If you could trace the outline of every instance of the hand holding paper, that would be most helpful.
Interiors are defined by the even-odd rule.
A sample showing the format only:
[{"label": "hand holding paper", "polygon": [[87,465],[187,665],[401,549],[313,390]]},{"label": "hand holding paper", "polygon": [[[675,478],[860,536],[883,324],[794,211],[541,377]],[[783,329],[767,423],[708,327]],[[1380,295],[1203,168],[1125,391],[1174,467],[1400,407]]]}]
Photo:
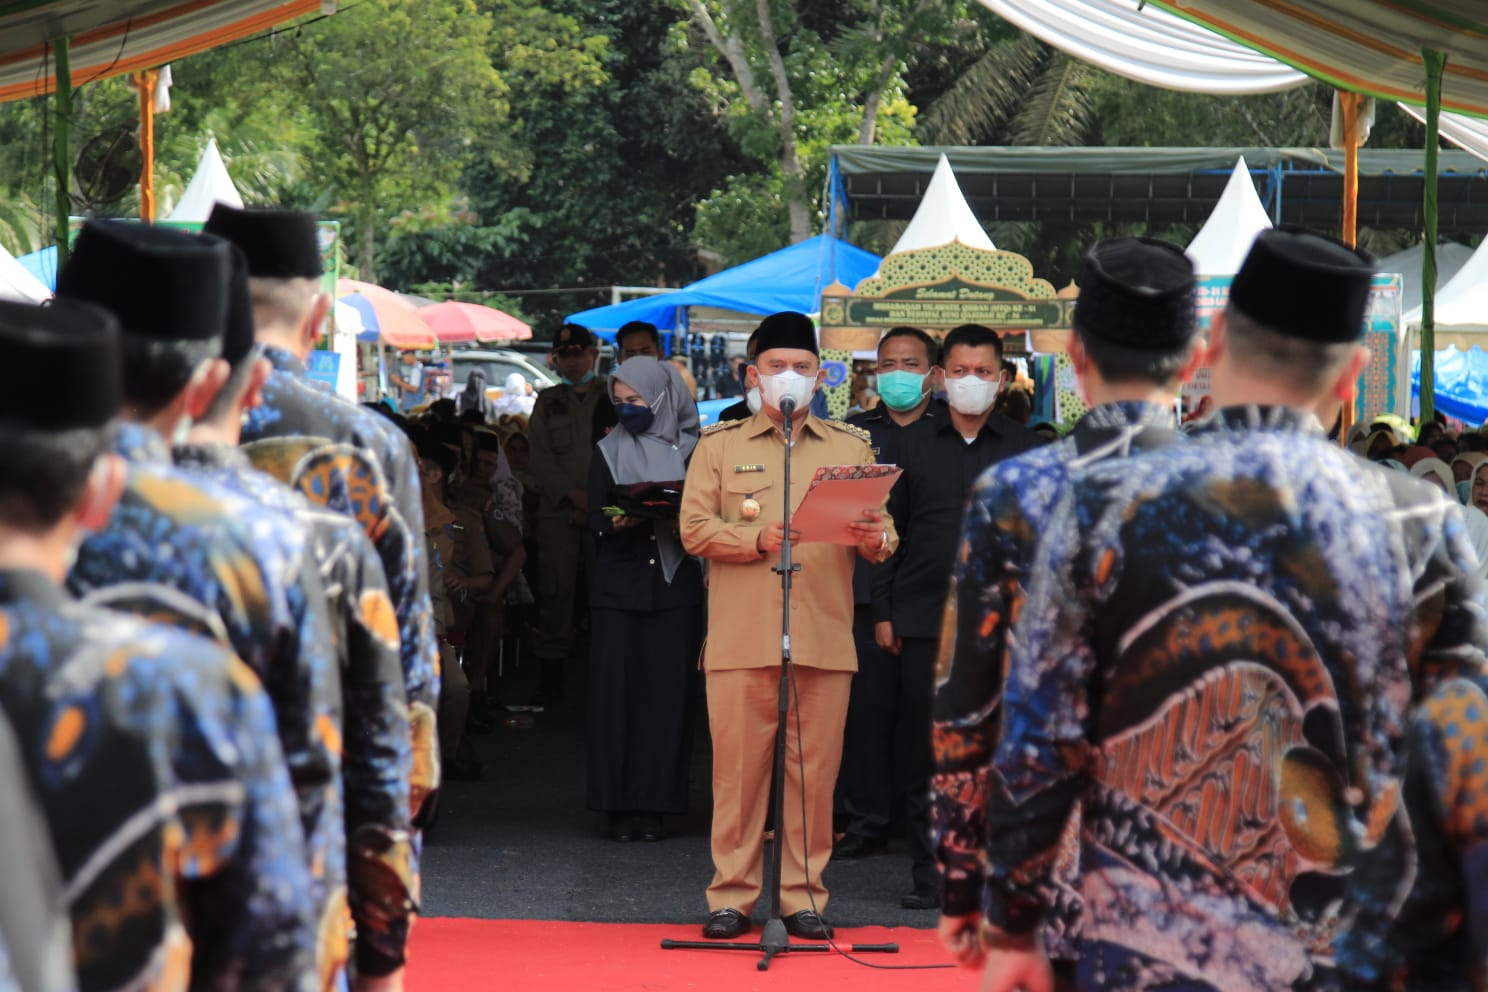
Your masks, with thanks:
[{"label": "hand holding paper", "polygon": [[801,542],[820,542],[859,546],[869,557],[876,552],[883,537],[884,525],[881,507],[889,491],[902,473],[900,467],[889,465],[823,466],[817,470],[806,495],[792,517],[793,530],[799,532]]}]

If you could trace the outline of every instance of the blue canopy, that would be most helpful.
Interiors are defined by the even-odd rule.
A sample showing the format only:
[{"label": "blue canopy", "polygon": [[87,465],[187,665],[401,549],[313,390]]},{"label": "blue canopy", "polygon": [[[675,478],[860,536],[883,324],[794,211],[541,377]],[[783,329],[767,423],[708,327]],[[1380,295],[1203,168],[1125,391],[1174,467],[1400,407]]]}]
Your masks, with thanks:
[{"label": "blue canopy", "polygon": [[20,256],[16,259],[22,266],[48,288],[54,292],[56,288],[57,262],[57,249],[55,245]]},{"label": "blue canopy", "polygon": [[835,281],[851,287],[878,272],[880,257],[830,236],[823,234],[708,277],[679,290],[587,310],[567,317],[568,321],[600,332],[613,330],[632,320],[648,321],[664,331],[686,325],[680,311],[685,307],[702,306],[766,315],[789,309],[811,314],[819,309],[821,291]]},{"label": "blue canopy", "polygon": [[[1448,348],[1434,351],[1434,382],[1435,408],[1445,414],[1469,424],[1480,424],[1488,420],[1488,354],[1476,346],[1467,351]],[[1412,395],[1418,397],[1420,390],[1420,351],[1412,352]]]}]

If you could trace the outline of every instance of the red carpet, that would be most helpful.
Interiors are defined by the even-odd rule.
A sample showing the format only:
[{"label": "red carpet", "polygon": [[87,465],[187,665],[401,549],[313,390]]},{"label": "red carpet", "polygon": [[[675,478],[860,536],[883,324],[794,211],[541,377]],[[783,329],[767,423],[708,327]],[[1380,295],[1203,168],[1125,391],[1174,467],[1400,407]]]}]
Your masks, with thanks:
[{"label": "red carpet", "polygon": [[[677,990],[725,992],[852,989],[856,992],[938,992],[943,989],[969,992],[977,987],[979,975],[959,968],[930,970],[884,970],[858,965],[835,953],[788,953],[776,958],[767,973],[755,970],[759,955],[748,951],[662,950],[661,939],[700,940],[698,926],[426,918],[415,924],[406,981],[407,992],[459,992],[490,989],[542,992],[666,992]],[[877,965],[945,964],[948,960],[931,930],[873,927],[837,931],[837,944],[845,949],[852,943],[898,943],[899,954],[862,954],[862,959]],[[756,927],[750,939],[759,939]]]}]

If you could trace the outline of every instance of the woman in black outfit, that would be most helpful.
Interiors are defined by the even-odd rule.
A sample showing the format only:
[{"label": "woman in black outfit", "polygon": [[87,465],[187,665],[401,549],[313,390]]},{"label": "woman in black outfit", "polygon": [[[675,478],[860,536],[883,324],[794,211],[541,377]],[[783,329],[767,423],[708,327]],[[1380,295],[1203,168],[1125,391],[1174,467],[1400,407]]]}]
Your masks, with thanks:
[{"label": "woman in black outfit", "polygon": [[588,806],[607,813],[611,839],[659,841],[663,835],[662,816],[686,813],[697,661],[701,645],[703,591],[700,565],[681,548],[676,517],[682,482],[696,437],[680,425],[696,422],[695,405],[676,378],[655,358],[640,356],[627,360],[610,375],[610,389],[619,423],[600,443],[591,465],[588,485],[589,525],[598,534],[596,565],[591,586],[591,675],[588,736]]}]

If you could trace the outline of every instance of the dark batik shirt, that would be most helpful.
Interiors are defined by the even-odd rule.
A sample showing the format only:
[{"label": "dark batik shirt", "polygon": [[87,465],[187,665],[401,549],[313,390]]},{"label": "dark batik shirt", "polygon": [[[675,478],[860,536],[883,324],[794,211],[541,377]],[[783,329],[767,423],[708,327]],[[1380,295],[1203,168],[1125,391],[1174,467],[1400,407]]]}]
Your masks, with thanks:
[{"label": "dark batik shirt", "polygon": [[[1082,466],[1169,444],[1180,438],[1171,407],[1135,402],[1105,404],[1090,410],[1064,439],[1001,463],[982,476],[970,498],[952,579],[953,601],[948,607],[951,636],[942,643],[933,716],[932,735],[936,766],[931,793],[932,835],[943,879],[943,911],[950,916],[981,912],[988,871],[986,809],[990,791],[992,754],[997,741],[1000,692],[1009,657],[1011,620],[1023,604],[1036,542],[1061,498],[1068,493],[1068,474]],[[1073,817],[1042,899],[1049,910],[1043,935],[1047,952],[1054,958],[1072,959],[1078,914],[1078,832]],[[992,511],[1007,499],[1009,490],[1017,490],[1017,514],[992,517]]]},{"label": "dark batik shirt", "polygon": [[48,821],[64,883],[78,977],[83,990],[148,987],[169,973],[189,971],[193,988],[314,989],[310,884],[295,802],[268,699],[251,671],[222,647],[193,635],[72,602],[61,589],[36,572],[0,572],[0,705],[31,759],[32,784]]},{"label": "dark batik shirt", "polygon": [[[1281,407],[1224,409],[1186,443],[1070,471],[1067,492],[1043,524],[1014,626],[988,808],[989,921],[1010,933],[1030,932],[1048,912],[1047,897],[1070,810],[1081,802],[1080,975],[1084,987],[1266,990],[1330,984],[1338,933],[1357,927],[1376,936],[1412,890],[1414,867],[1401,792],[1412,686],[1408,657],[1425,673],[1482,653],[1482,595],[1459,511],[1435,489],[1401,474],[1379,472],[1330,444],[1311,416]],[[989,517],[1013,532],[1023,527],[1018,488],[989,486],[978,496]]]},{"label": "dark batik shirt", "polygon": [[[119,427],[120,446],[130,461],[129,492],[107,527],[86,540],[72,575],[73,588],[89,593],[89,602],[104,603],[168,621],[173,593],[186,595],[207,611],[218,607],[223,594],[212,589],[219,584],[246,608],[218,613],[232,648],[260,679],[274,707],[280,744],[299,803],[319,933],[332,933],[335,926],[325,921],[345,919],[345,839],[340,786],[340,681],[328,611],[308,540],[293,518],[264,505],[227,484],[229,480],[175,467],[160,435],[133,424]],[[318,963],[329,972],[339,967],[345,943],[326,938],[317,949]],[[186,566],[189,550],[210,555],[200,571]],[[197,629],[196,616],[184,609],[179,617],[188,629]]]},{"label": "dark batik shirt", "polygon": [[[409,923],[414,909],[408,828],[410,755],[407,709],[394,611],[374,548],[353,520],[318,506],[253,466],[239,449],[224,445],[190,445],[174,449],[176,463],[196,478],[237,493],[241,498],[284,520],[314,566],[334,636],[324,647],[332,652],[339,671],[339,722],[323,730],[326,736],[339,740],[341,785],[334,807],[311,808],[321,826],[336,830],[335,847],[312,844],[313,853],[326,857],[326,885],[333,889],[350,884],[346,896],[356,929],[358,973],[382,975],[402,965]],[[338,903],[332,898],[326,908],[337,911]]]},{"label": "dark batik shirt", "polygon": [[377,550],[397,615],[401,657],[410,716],[413,760],[412,786],[415,806],[421,806],[438,784],[438,753],[435,719],[439,686],[438,653],[433,631],[426,559],[423,547],[423,512],[414,454],[406,438],[388,421],[311,384],[299,359],[280,348],[268,347],[264,354],[275,367],[262,389],[262,404],[250,412],[240,442],[253,464],[306,495],[312,501],[357,520]]}]

